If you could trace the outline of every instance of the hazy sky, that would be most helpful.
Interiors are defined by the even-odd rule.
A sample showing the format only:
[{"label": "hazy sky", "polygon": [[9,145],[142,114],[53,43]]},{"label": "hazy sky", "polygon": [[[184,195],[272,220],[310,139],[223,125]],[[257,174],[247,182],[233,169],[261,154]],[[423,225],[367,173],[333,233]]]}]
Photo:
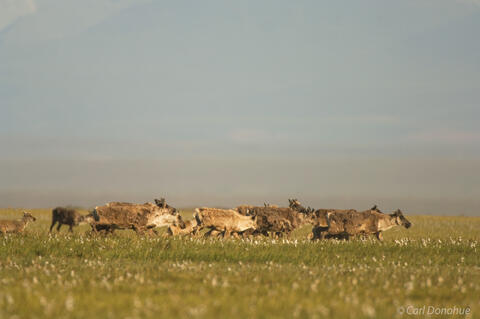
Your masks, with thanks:
[{"label": "hazy sky", "polygon": [[388,210],[400,207],[407,213],[480,214],[480,0],[268,1],[0,0],[0,206],[46,207],[61,204],[92,206],[112,200],[145,201],[164,194],[173,206],[209,205],[230,206],[242,203],[262,204],[266,202],[285,204],[288,196],[295,196],[314,207],[365,208],[375,203]]}]

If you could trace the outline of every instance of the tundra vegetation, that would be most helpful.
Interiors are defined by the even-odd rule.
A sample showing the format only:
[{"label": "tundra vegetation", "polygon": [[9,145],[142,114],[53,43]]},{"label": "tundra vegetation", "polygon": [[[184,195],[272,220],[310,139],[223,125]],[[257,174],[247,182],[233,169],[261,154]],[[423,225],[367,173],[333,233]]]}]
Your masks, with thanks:
[{"label": "tundra vegetation", "polygon": [[[313,227],[308,224],[294,229],[290,236],[277,239],[271,237],[235,238],[225,239],[184,236],[139,236],[132,230],[120,231],[108,236],[92,236],[90,225],[81,225],[73,233],[65,232],[48,234],[51,218],[51,209],[32,209],[30,213],[38,219],[29,225],[22,234],[7,234],[0,237],[0,318],[212,318],[408,318],[412,316],[398,314],[397,308],[410,306],[469,307],[471,311],[467,318],[480,317],[480,217],[407,216],[413,226],[408,230],[403,227],[395,227],[385,232],[382,242],[371,236],[364,239],[310,241],[307,237]],[[14,220],[22,216],[22,210],[0,208],[0,220]],[[188,226],[193,214],[192,210],[180,212]],[[431,318],[452,318],[449,314]],[[166,232],[165,226],[159,233]],[[83,216],[88,211],[80,211]]]}]

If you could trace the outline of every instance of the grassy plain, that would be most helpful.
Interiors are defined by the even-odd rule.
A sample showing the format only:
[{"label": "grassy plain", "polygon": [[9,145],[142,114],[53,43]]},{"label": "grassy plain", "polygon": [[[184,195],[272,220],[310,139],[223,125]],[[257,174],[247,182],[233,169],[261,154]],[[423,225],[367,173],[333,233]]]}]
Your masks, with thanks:
[{"label": "grassy plain", "polygon": [[[386,231],[383,244],[375,240],[329,241],[313,243],[307,241],[308,227],[298,230],[290,239],[219,240],[194,238],[137,237],[132,231],[125,231],[109,237],[93,237],[85,234],[89,227],[76,228],[73,235],[68,234],[66,225],[59,234],[49,236],[50,211],[45,209],[29,210],[38,218],[37,222],[28,226],[24,235],[10,235],[0,238],[0,318],[212,318],[424,318],[430,306],[443,308],[470,307],[470,314],[466,316],[432,315],[431,318],[480,318],[480,217],[452,217],[408,216],[414,226],[408,230],[399,227]],[[21,210],[14,209],[0,209],[0,218],[19,218]],[[398,309],[411,312],[426,305],[425,314],[400,314]]]}]

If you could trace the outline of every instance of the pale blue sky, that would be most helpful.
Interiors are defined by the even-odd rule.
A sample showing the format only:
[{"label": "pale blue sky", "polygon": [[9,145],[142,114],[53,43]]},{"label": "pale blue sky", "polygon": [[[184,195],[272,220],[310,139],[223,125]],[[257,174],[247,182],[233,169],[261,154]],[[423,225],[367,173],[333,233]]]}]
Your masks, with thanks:
[{"label": "pale blue sky", "polygon": [[[391,1],[266,1],[0,0],[0,206],[52,206],[60,202],[91,206],[105,200],[147,200],[155,194],[168,194],[180,205],[212,204],[231,205],[241,202],[281,201],[292,193],[318,207],[333,205],[360,208],[376,201],[388,208],[406,208],[417,213],[480,213],[480,40],[480,1],[439,0]],[[211,185],[200,182],[207,179]]]}]

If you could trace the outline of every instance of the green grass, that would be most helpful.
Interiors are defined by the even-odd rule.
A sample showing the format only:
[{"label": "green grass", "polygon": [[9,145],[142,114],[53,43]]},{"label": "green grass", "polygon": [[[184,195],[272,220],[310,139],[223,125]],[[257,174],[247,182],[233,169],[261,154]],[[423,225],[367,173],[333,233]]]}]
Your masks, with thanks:
[{"label": "green grass", "polygon": [[[470,318],[480,317],[480,259],[478,249],[480,234],[480,218],[415,216],[409,217],[414,225],[411,229],[395,228],[385,233],[385,240],[382,244],[375,240],[331,241],[312,243],[305,239],[310,228],[299,229],[290,239],[220,240],[193,238],[139,237],[129,230],[109,237],[93,237],[85,234],[88,227],[75,228],[75,234],[69,235],[65,226],[61,233],[51,236],[47,234],[50,221],[50,210],[32,210],[38,221],[28,226],[25,234],[0,237],[0,318],[145,318],[194,317],[211,318],[420,318],[424,316],[397,314],[397,308],[410,306],[471,307]],[[0,218],[12,218],[20,216],[20,210],[2,209]],[[432,318],[450,318],[453,316],[432,316]]]}]

